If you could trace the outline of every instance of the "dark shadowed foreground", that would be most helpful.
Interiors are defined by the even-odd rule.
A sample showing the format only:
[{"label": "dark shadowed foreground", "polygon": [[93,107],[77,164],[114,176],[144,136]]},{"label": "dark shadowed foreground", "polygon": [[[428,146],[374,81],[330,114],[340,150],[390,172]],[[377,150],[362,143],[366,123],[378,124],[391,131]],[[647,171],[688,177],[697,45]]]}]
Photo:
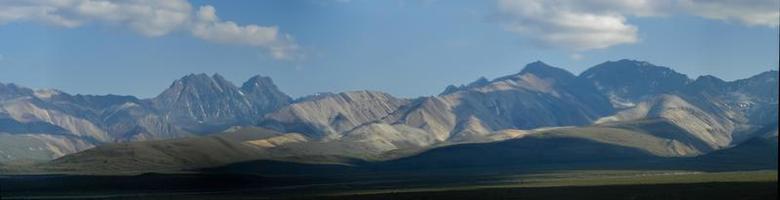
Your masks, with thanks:
[{"label": "dark shadowed foreground", "polygon": [[317,199],[412,199],[529,199],[549,200],[558,199],[599,199],[604,200],[617,199],[662,199],[666,200],[689,199],[777,199],[777,183],[766,182],[764,183],[714,183],[680,184],[638,185],[610,186],[551,187],[539,188],[502,188],[454,191],[440,191],[393,193],[338,196],[318,197]]},{"label": "dark shadowed foreground", "polygon": [[516,174],[468,175],[461,176],[429,174],[399,174],[374,177],[350,176],[271,177],[251,175],[223,174],[147,174],[135,176],[13,176],[0,178],[2,199],[777,199],[777,171],[718,172],[672,171],[629,171],[611,170],[563,171],[520,175]]}]

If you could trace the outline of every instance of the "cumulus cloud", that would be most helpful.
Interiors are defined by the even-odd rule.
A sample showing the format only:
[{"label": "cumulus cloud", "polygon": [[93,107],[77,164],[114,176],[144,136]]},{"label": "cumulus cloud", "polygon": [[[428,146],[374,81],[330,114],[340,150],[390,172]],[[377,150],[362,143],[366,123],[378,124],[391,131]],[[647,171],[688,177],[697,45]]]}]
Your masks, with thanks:
[{"label": "cumulus cloud", "polygon": [[289,34],[283,34],[279,32],[278,27],[274,26],[267,27],[255,25],[240,26],[231,21],[223,21],[218,18],[215,8],[211,6],[203,6],[198,10],[196,19],[192,31],[193,35],[204,40],[229,44],[240,44],[267,48],[271,55],[277,59],[292,59],[295,55],[291,54],[297,50],[297,46],[292,38]]},{"label": "cumulus cloud", "polygon": [[15,0],[2,0],[0,4],[0,25],[13,22],[32,22],[43,23],[55,26],[74,28],[90,23],[95,23],[127,27],[132,30],[145,36],[152,37],[162,36],[174,31],[186,31],[191,32],[193,36],[211,42],[258,47],[267,50],[272,57],[279,59],[292,59],[296,53],[297,46],[290,35],[280,33],[277,26],[239,25],[234,22],[220,20],[212,6],[204,6],[194,13],[191,4],[184,0],[39,0],[35,1]]},{"label": "cumulus cloud", "polygon": [[[504,22],[505,29],[534,40],[542,44],[579,51],[604,48],[620,44],[637,42],[637,27],[626,23],[626,18],[622,13],[596,5],[583,3],[579,1],[555,0],[499,0],[499,9],[506,18]],[[613,7],[618,5],[607,4]]]},{"label": "cumulus cloud", "polygon": [[498,0],[498,7],[504,28],[508,31],[516,33],[539,44],[561,48],[576,52],[589,50],[606,48],[617,45],[634,43],[638,41],[638,27],[628,22],[627,17],[651,17],[681,14],[689,14],[711,19],[731,21],[736,21],[749,25],[777,27],[780,22],[780,1],[776,0]]}]

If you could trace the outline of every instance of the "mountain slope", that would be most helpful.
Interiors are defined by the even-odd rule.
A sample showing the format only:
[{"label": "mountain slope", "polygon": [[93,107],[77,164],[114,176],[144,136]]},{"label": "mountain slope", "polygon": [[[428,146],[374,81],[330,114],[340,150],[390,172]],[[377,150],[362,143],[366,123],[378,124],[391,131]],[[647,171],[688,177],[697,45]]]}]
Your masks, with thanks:
[{"label": "mountain slope", "polygon": [[[409,100],[400,100],[384,93],[370,92],[351,92],[324,96],[300,101],[271,114],[259,125],[285,132],[296,132],[305,133],[314,138],[324,138],[324,143],[312,144],[309,148],[324,146],[317,151],[323,154],[350,155],[360,157],[373,157],[389,151],[408,149],[423,149],[433,145],[479,141],[488,141],[512,136],[502,135],[505,130],[516,129],[532,129],[551,126],[587,125],[598,118],[612,113],[612,109],[607,99],[598,93],[595,87],[587,81],[559,68],[552,67],[541,62],[536,62],[528,65],[518,74],[502,77],[492,81],[483,80],[452,90],[441,96],[425,97]],[[513,135],[523,131],[510,131]],[[361,152],[357,156],[350,151]]]},{"label": "mountain slope", "polygon": [[0,132],[3,136],[7,145],[0,147],[0,162],[12,162],[16,160],[44,161],[80,151],[96,145],[118,142],[156,140],[191,136],[195,133],[206,133],[219,132],[230,126],[236,125],[249,124],[261,119],[262,115],[287,104],[292,100],[279,90],[268,77],[254,76],[239,89],[217,74],[210,78],[203,74],[187,76],[175,82],[170,88],[154,99],[140,99],[130,96],[108,95],[73,95],[55,90],[34,90],[11,84],[0,84]]},{"label": "mountain slope", "polygon": [[271,130],[261,129],[252,129],[250,130],[240,130],[209,136],[153,141],[111,144],[104,145],[75,154],[65,156],[44,164],[37,165],[36,167],[51,171],[67,172],[71,171],[97,173],[108,173],[115,171],[135,172],[140,171],[157,171],[178,170],[223,165],[229,163],[259,159],[269,157],[262,152],[264,147],[252,144],[249,141],[271,138],[282,134]]},{"label": "mountain slope", "polygon": [[661,94],[645,96],[629,105],[625,105],[622,110],[613,115],[599,119],[596,123],[606,123],[645,119],[664,119],[684,129],[690,134],[707,144],[710,148],[699,148],[705,152],[723,148],[738,144],[752,137],[755,130],[777,121],[777,97],[771,95],[777,94],[778,86],[778,71],[769,71],[749,78],[729,82],[710,76],[703,76],[688,84]]},{"label": "mountain slope", "polygon": [[288,105],[292,102],[292,98],[278,89],[271,79],[271,78],[258,75],[252,77],[247,81],[243,83],[240,89],[255,109],[254,114],[259,116],[263,114],[272,112],[284,106]]},{"label": "mountain slope", "polygon": [[312,137],[319,138],[340,138],[344,132],[351,130],[363,124],[379,120],[394,112],[402,106],[408,103],[408,100],[396,98],[386,93],[370,91],[354,91],[325,96],[311,100],[298,102],[282,108],[275,112],[268,114],[260,125],[287,132],[298,132],[307,134]]},{"label": "mountain slope", "polygon": [[202,129],[209,129],[209,126],[229,126],[239,122],[243,122],[251,120],[255,109],[253,105],[240,89],[226,80],[222,76],[215,74],[210,77],[205,74],[191,74],[173,82],[169,88],[153,99],[151,101],[155,108],[161,112],[164,118],[172,120],[175,123],[186,128],[195,130]]},{"label": "mountain slope", "polygon": [[[405,158],[370,164],[366,167],[375,170],[461,169],[466,170],[510,169],[518,170],[617,169],[627,169],[703,170],[707,171],[777,169],[777,148],[776,125],[766,134],[748,140],[735,146],[696,156],[695,145],[686,144],[684,140],[675,139],[675,134],[659,135],[657,133],[680,131],[679,127],[669,126],[660,131],[656,125],[648,126],[631,123],[612,127],[599,126],[595,127],[555,129],[525,136],[525,137],[490,143],[461,144],[436,148]],[[657,121],[649,123],[666,123]]]},{"label": "mountain slope", "polygon": [[395,113],[385,121],[391,124],[400,124],[432,133],[439,141],[452,140],[467,140],[471,138],[485,136],[491,133],[507,129],[517,129],[528,130],[542,127],[587,125],[601,117],[612,113],[612,109],[609,105],[607,99],[600,95],[591,84],[564,70],[550,66],[540,62],[528,64],[519,74],[502,77],[489,82],[471,86],[455,91],[451,91],[446,95],[434,97],[429,97],[418,100],[406,110]]},{"label": "mountain slope", "polygon": [[614,107],[619,108],[629,107],[644,98],[677,90],[683,87],[690,82],[689,78],[685,75],[668,68],[654,65],[647,62],[623,59],[618,61],[609,61],[592,67],[580,74],[580,77],[590,80],[598,89],[602,93],[609,97]]},{"label": "mountain slope", "polygon": [[[737,81],[724,81],[712,76],[702,76],[693,81],[670,69],[638,61],[622,60],[598,65],[578,76],[562,69],[539,62],[529,63],[518,73],[490,80],[483,77],[466,85],[448,87],[441,95],[409,99],[397,98],[384,92],[364,91],[319,94],[293,100],[278,89],[268,77],[256,76],[237,87],[219,75],[191,74],[176,81],[160,95],[152,99],[112,95],[72,95],[54,90],[31,90],[9,84],[0,87],[0,133],[6,143],[0,150],[0,161],[27,159],[44,160],[66,156],[38,167],[55,170],[175,170],[223,165],[238,162],[269,159],[302,162],[389,162],[402,157],[432,155],[431,159],[475,159],[490,163],[506,162],[510,165],[537,162],[599,162],[650,158],[699,157],[729,149],[747,148],[765,127],[777,124],[777,108],[778,72],[772,71]],[[456,150],[467,143],[477,149]],[[189,138],[145,142],[134,142],[181,137]],[[555,156],[562,159],[550,160],[538,156]],[[93,146],[99,146],[85,152],[70,154]],[[450,155],[444,149],[457,149]],[[472,155],[484,158],[464,158]]]}]

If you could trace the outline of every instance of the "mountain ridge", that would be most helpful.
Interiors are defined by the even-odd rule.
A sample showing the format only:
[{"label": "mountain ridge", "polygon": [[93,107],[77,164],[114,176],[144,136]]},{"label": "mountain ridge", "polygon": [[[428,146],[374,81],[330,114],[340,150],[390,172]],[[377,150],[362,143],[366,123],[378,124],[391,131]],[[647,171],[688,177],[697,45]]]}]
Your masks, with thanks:
[{"label": "mountain ridge", "polygon": [[[0,136],[9,141],[34,141],[42,151],[61,152],[43,156],[37,151],[35,158],[44,161],[62,156],[66,159],[83,155],[66,156],[101,144],[189,137],[194,139],[176,140],[181,145],[204,145],[229,144],[218,148],[237,148],[254,159],[270,158],[254,154],[273,154],[307,158],[344,157],[355,159],[381,160],[406,156],[420,151],[465,143],[497,142],[512,139],[535,138],[544,143],[549,138],[541,137],[550,127],[583,131],[577,134],[564,131],[563,137],[596,141],[594,148],[601,148],[603,144],[655,152],[665,156],[686,156],[699,155],[736,145],[755,137],[754,132],[777,119],[777,77],[777,71],[768,71],[745,79],[725,81],[713,76],[702,76],[694,80],[669,68],[629,59],[602,63],[578,75],[539,61],[527,65],[518,73],[489,80],[483,77],[466,85],[449,87],[439,95],[407,99],[376,91],[353,91],[292,99],[277,88],[270,78],[258,75],[250,78],[239,87],[217,74],[189,74],[175,81],[157,97],[146,99],[115,95],[72,95],[54,90],[38,92],[11,84],[0,85],[0,121],[8,126],[0,130]],[[253,127],[260,127],[274,133],[255,136],[242,136],[238,139],[223,140],[212,137],[236,131],[252,132]],[[590,130],[613,130],[628,143],[622,143],[586,134]],[[648,76],[636,79],[619,77],[610,70],[625,71]],[[33,133],[28,130],[58,130],[57,134]],[[122,148],[148,148],[143,145],[130,145]],[[219,161],[228,162],[246,161],[241,158]],[[29,128],[37,123],[43,123],[40,129]],[[62,144],[54,147],[46,146],[46,142]],[[673,83],[659,83],[670,77]],[[660,130],[674,130],[675,136]],[[154,144],[170,145],[165,140]],[[108,147],[95,150],[113,151]]]},{"label": "mountain ridge", "polygon": [[[8,142],[19,141],[30,146],[23,148],[42,149],[36,156],[25,156],[27,151],[18,151],[14,149],[0,149],[3,152],[22,152],[20,153],[0,155],[0,160],[14,160],[19,156],[35,160],[47,160],[86,149],[96,145],[118,142],[153,140],[184,137],[221,130],[230,126],[253,123],[254,117],[289,103],[291,99],[277,88],[270,79],[258,75],[249,79],[259,84],[247,88],[247,94],[256,96],[251,98],[244,98],[243,92],[219,74],[209,76],[205,74],[189,74],[173,82],[169,88],[154,98],[140,99],[133,96],[111,95],[73,95],[53,89],[41,90],[34,90],[11,84],[0,84],[0,118],[13,124],[43,123],[47,126],[61,127],[67,132],[52,134],[33,132],[8,134],[4,127],[0,127],[0,132]],[[212,109],[199,110],[205,107]],[[70,144],[79,144],[74,147]]]}]

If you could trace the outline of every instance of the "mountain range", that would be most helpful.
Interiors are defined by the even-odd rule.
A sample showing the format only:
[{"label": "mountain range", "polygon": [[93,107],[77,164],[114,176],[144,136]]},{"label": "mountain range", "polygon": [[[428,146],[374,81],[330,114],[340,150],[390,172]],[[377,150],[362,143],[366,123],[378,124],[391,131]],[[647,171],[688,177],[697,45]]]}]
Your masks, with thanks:
[{"label": "mountain range", "polygon": [[[130,96],[104,95],[73,95],[55,90],[34,90],[13,84],[0,84],[0,163],[30,166],[28,170],[89,172],[143,171],[201,169],[271,160],[313,164],[363,165],[378,167],[421,166],[520,165],[569,162],[616,161],[655,158],[676,160],[710,160],[768,154],[777,159],[778,107],[778,71],[768,71],[745,79],[725,81],[713,76],[702,76],[692,79],[669,68],[633,60],[618,60],[596,65],[578,75],[539,61],[528,64],[518,73],[492,79],[481,78],[469,84],[448,86],[439,95],[413,98],[399,98],[380,91],[356,91],[320,94],[294,99],[279,90],[269,77],[254,76],[239,87],[219,75],[191,74],[173,82],[170,87],[154,98],[142,99]],[[20,170],[0,167],[7,171]]]}]

